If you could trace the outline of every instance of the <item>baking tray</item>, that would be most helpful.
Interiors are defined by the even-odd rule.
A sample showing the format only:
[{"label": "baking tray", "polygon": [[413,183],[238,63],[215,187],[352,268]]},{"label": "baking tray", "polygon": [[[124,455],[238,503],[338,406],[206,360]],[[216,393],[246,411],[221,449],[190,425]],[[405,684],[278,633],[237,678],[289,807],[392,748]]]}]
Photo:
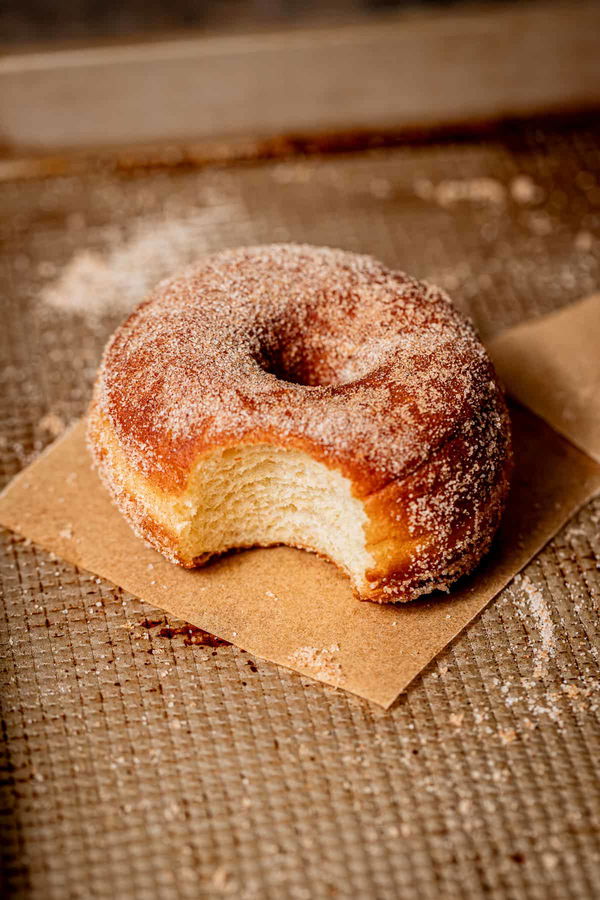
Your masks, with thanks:
[{"label": "baking tray", "polygon": [[[231,896],[247,898],[461,897],[591,898],[598,891],[598,704],[599,502],[590,503],[470,628],[430,666],[386,715],[367,704],[185,629],[138,601],[4,531],[2,537],[3,869],[7,894],[40,898],[102,897],[185,898]],[[368,253],[444,285],[487,337],[506,326],[564,305],[598,288],[599,127],[586,119],[557,126],[534,122],[482,137],[222,165],[194,165],[182,147],[178,165],[124,166],[106,157],[54,175],[6,178],[0,186],[2,311],[2,483],[6,481],[84,410],[102,345],[144,283],[200,253],[236,244],[283,240],[330,244]],[[542,678],[534,676],[536,651],[551,650]]]}]

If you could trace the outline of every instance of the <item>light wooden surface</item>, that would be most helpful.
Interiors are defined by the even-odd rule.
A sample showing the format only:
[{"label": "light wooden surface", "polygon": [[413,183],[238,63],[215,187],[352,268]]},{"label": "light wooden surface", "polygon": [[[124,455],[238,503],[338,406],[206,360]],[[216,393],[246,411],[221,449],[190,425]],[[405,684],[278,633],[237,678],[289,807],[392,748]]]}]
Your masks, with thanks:
[{"label": "light wooden surface", "polygon": [[516,3],[478,10],[404,14],[366,25],[223,37],[202,37],[137,44],[6,55],[0,62],[0,139],[5,151],[12,152],[104,147],[128,143],[211,138],[246,134],[264,135],[352,129],[420,128],[582,108],[600,104],[599,4],[591,2],[569,3]]}]

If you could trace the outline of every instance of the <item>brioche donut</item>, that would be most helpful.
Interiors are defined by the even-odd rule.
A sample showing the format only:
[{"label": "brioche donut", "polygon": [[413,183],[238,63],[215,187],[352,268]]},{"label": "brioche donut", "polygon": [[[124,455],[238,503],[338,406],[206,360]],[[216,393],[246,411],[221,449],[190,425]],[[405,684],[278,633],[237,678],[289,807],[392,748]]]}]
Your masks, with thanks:
[{"label": "brioche donut", "polygon": [[510,430],[506,406],[491,363],[475,333],[441,290],[384,267],[373,258],[333,249],[285,244],[230,250],[206,258],[171,280],[165,280],[129,317],[109,342],[98,375],[88,423],[88,442],[100,475],[120,510],[138,534],[175,563],[192,568],[229,549],[283,544],[318,552],[346,571],[359,598],[381,602],[405,601],[450,584],[473,569],[490,545],[506,500],[510,462]]}]

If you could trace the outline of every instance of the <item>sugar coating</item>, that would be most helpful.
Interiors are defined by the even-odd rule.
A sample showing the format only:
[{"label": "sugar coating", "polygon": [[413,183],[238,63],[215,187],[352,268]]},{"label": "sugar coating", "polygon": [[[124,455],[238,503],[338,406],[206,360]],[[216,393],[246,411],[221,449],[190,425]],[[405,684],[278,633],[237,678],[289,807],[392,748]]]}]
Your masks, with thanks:
[{"label": "sugar coating", "polygon": [[258,425],[266,432],[301,434],[314,445],[363,462],[386,478],[401,476],[427,459],[433,448],[449,436],[459,423],[469,419],[469,408],[494,397],[498,390],[485,352],[470,324],[458,313],[442,290],[389,270],[371,257],[327,248],[284,244],[226,251],[205,259],[174,279],[161,282],[151,297],[129,317],[107,348],[100,378],[99,402],[114,423],[127,455],[146,472],[168,469],[173,450],[202,433],[208,443],[230,433],[241,439]]}]

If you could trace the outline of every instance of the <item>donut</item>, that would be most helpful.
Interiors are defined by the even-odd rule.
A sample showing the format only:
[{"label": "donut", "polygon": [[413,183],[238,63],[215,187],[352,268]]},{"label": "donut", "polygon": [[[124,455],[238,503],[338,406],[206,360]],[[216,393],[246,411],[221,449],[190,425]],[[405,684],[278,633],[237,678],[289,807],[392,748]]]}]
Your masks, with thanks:
[{"label": "donut", "polygon": [[289,244],[232,249],[205,258],[172,279],[164,280],[116,331],[105,351],[95,385],[88,421],[88,443],[98,472],[119,509],[137,533],[174,563],[192,568],[233,549],[283,544],[319,553],[346,573],[358,598],[379,602],[407,601],[435,590],[444,590],[475,567],[489,547],[505,506],[511,465],[510,425],[504,398],[491,363],[474,330],[440,289],[389,269],[371,257],[335,249]]}]

